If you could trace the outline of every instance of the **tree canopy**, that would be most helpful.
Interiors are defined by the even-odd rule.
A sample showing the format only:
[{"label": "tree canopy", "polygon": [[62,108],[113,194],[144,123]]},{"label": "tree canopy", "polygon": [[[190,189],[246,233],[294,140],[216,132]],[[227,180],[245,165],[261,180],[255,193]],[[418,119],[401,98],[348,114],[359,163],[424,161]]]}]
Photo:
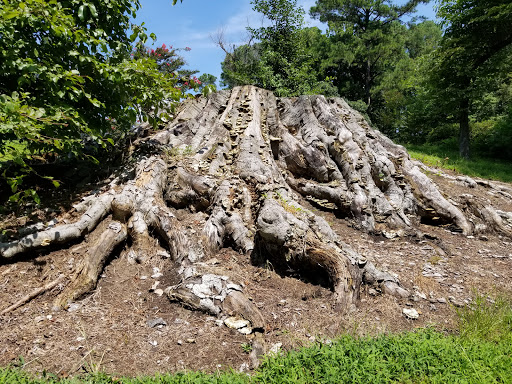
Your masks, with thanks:
[{"label": "tree canopy", "polygon": [[[470,155],[470,122],[471,104],[477,94],[482,92],[482,80],[490,76],[495,77],[497,73],[504,69],[502,63],[508,61],[504,57],[511,55],[507,48],[512,44],[512,31],[510,27],[512,20],[512,2],[505,0],[438,0],[438,16],[442,19],[445,30],[441,46],[436,52],[434,69],[431,73],[432,83],[440,94],[444,108],[456,111],[456,118],[459,124],[459,143],[461,156],[468,159]],[[510,73],[510,66],[504,70]]]},{"label": "tree canopy", "polygon": [[[134,47],[142,47],[150,36],[144,26],[132,24],[140,5],[139,0],[80,1],[76,0],[27,0],[22,2],[15,0],[4,0],[0,9],[0,126],[0,174],[9,184],[15,200],[27,193],[37,198],[33,190],[20,191],[23,178],[33,170],[31,164],[64,154],[79,156],[83,155],[83,138],[95,141],[100,146],[114,144],[114,139],[130,128],[137,119],[158,119],[162,111],[181,99],[185,91],[180,85],[180,76],[172,71],[163,71],[162,64],[155,56],[138,54]],[[178,68],[184,62],[177,62],[173,69]]]}]

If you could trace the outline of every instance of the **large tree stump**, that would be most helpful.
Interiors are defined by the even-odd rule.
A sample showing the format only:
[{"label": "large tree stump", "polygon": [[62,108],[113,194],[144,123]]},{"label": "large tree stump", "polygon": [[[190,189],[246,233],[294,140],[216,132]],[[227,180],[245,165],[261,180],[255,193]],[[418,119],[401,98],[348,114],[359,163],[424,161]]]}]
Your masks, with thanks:
[{"label": "large tree stump", "polygon": [[[250,85],[184,102],[173,121],[155,134],[137,141],[132,157],[137,160],[132,179],[124,183],[113,183],[109,191],[90,200],[85,212],[76,223],[58,226],[32,234],[13,242],[0,244],[0,260],[11,260],[21,253],[36,255],[36,250],[80,240],[88,233],[99,232],[89,240],[87,256],[68,277],[69,283],[54,303],[62,308],[93,289],[110,254],[119,245],[130,239],[127,261],[142,263],[155,252],[153,234],[157,234],[170,255],[181,282],[165,290],[170,300],[179,302],[191,309],[204,311],[217,316],[232,315],[244,318],[250,322],[250,331],[258,333],[258,350],[262,352],[261,335],[266,330],[263,316],[244,294],[243,285],[220,266],[214,268],[204,261],[206,256],[228,246],[249,255],[256,266],[271,263],[277,271],[295,270],[303,279],[331,288],[338,309],[345,311],[357,304],[361,283],[377,285],[385,292],[402,297],[409,296],[396,277],[384,272],[341,240],[324,219],[305,207],[304,200],[322,209],[334,210],[361,230],[390,237],[418,234],[417,226],[420,222],[444,224],[467,235],[477,232],[498,231],[510,236],[509,213],[497,211],[485,202],[472,200],[469,196],[446,197],[401,146],[395,144],[372,127],[341,98],[329,99],[319,96],[278,99],[270,92]],[[201,233],[186,231],[174,213],[183,209],[204,212],[209,216]]]}]

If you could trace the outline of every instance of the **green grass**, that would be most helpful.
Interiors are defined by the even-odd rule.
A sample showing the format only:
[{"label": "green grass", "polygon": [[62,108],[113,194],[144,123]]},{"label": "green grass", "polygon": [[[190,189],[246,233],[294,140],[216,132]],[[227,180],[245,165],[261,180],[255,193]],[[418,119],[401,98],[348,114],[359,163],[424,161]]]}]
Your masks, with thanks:
[{"label": "green grass", "polygon": [[251,376],[231,371],[213,374],[193,372],[133,378],[119,378],[101,373],[72,379],[59,379],[48,375],[35,379],[19,368],[0,368],[0,383],[68,384],[79,383],[103,384],[108,383],[143,384],[164,383],[189,384],[212,383],[226,384],[281,383],[305,384],[310,383],[467,383],[483,384],[492,383],[512,383],[512,308],[510,300],[501,297],[491,300],[486,296],[476,294],[471,306],[457,310],[460,328],[457,335],[446,334],[429,328],[410,332],[358,338],[348,335],[342,336],[329,345],[320,343],[276,357],[266,358],[259,369]]},{"label": "green grass", "polygon": [[412,158],[422,161],[427,165],[456,171],[456,172],[470,176],[507,182],[512,182],[512,163],[506,161],[475,156],[470,160],[466,160],[461,158],[455,145],[451,142],[441,142],[438,144],[424,144],[420,145],[412,144],[404,144]]}]

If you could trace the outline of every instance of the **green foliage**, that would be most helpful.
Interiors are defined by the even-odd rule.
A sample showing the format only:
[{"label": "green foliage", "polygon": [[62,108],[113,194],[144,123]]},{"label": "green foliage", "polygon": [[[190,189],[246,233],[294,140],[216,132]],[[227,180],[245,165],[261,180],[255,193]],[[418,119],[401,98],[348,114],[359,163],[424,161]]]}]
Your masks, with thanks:
[{"label": "green foliage", "polygon": [[432,63],[433,70],[430,74],[430,84],[434,97],[441,101],[438,104],[446,115],[459,123],[460,129],[460,154],[468,159],[469,153],[470,131],[469,122],[473,107],[472,102],[481,97],[483,93],[492,89],[493,79],[500,76],[503,71],[510,73],[510,59],[512,39],[512,31],[509,27],[512,16],[512,3],[507,0],[438,0],[438,17],[442,20],[445,31],[440,48],[436,50]]},{"label": "green foliage", "polygon": [[493,158],[489,158],[474,156],[469,160],[462,158],[457,149],[457,140],[455,136],[450,139],[435,143],[417,144],[405,144],[410,156],[430,166],[453,170],[459,173],[474,177],[504,181],[505,182],[512,182],[512,172],[511,174],[512,164],[510,161],[501,161]]},{"label": "green foliage", "polygon": [[231,87],[238,85],[251,84],[274,91],[279,96],[293,96],[324,92],[328,94],[336,93],[326,78],[318,78],[318,73],[312,69],[314,58],[307,46],[309,37],[308,30],[303,29],[304,21],[304,10],[296,5],[296,0],[253,0],[254,10],[261,13],[270,25],[256,29],[248,28],[252,38],[258,41],[252,45],[244,45],[234,48],[232,52],[228,52],[222,66],[223,72],[221,77],[224,85]]},{"label": "green foliage", "polygon": [[[84,138],[102,148],[111,145],[139,119],[148,119],[155,123],[162,117],[162,113],[183,97],[183,89],[176,85],[179,78],[163,71],[159,61],[148,55],[131,56],[133,44],[141,46],[148,40],[148,34],[143,25],[131,25],[140,4],[138,0],[116,0],[83,2],[78,0],[2,0],[0,11],[0,149],[0,176],[9,183],[14,200],[18,199],[23,179],[30,173],[35,173],[33,164],[52,161],[61,156],[84,157]],[[23,194],[34,195],[27,189]]]},{"label": "green foliage", "polygon": [[407,31],[400,21],[402,17],[414,12],[417,5],[426,1],[412,0],[403,5],[395,5],[392,1],[384,0],[318,0],[311,9],[310,14],[328,25],[328,33],[331,45],[324,69],[326,74],[334,79],[340,95],[351,100],[363,100],[368,106],[368,112],[373,121],[379,123],[378,111],[383,102],[381,86],[385,74],[391,72],[398,62],[407,55],[404,46],[404,37]]},{"label": "green foliage", "polygon": [[459,318],[459,331],[461,338],[468,340],[481,341],[487,341],[495,343],[504,342],[508,342],[512,347],[512,305],[511,301],[502,295],[492,299],[486,295],[476,293],[473,298],[471,305],[456,310]]}]

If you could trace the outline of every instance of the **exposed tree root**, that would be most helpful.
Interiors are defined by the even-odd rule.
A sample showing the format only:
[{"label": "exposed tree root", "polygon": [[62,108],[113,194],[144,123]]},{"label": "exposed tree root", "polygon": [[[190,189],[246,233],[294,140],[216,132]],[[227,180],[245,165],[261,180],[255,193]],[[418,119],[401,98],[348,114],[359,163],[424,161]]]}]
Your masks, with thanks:
[{"label": "exposed tree root", "polygon": [[[155,252],[155,234],[171,256],[181,282],[165,291],[170,300],[179,302],[190,309],[203,311],[220,317],[235,316],[250,321],[250,326],[244,328],[244,333],[253,333],[254,359],[265,351],[263,335],[265,328],[264,317],[245,295],[243,284],[230,277],[228,270],[206,263],[206,255],[228,246],[250,255],[254,264],[271,263],[278,272],[295,271],[305,280],[328,287],[333,291],[336,306],[343,312],[357,304],[361,283],[378,285],[383,292],[400,297],[410,296],[396,277],[385,272],[340,240],[325,220],[300,203],[306,200],[323,209],[334,210],[362,230],[390,237],[418,233],[417,224],[421,221],[432,221],[450,225],[467,235],[484,231],[494,231],[511,235],[512,214],[498,211],[489,204],[461,195],[457,202],[442,194],[432,180],[411,160],[403,147],[395,144],[371,127],[341,99],[326,99],[320,95],[278,100],[271,92],[248,86],[217,93],[209,97],[185,102],[174,121],[162,131],[140,141],[133,155],[138,160],[133,179],[89,201],[87,210],[76,223],[57,226],[0,246],[0,260],[8,260],[17,255],[56,244],[64,244],[89,234],[87,254],[68,279],[72,280],[55,301],[56,306],[63,307],[94,289],[108,258],[120,244],[132,244],[127,251],[127,262],[145,263]],[[181,209],[207,212],[208,218],[201,234],[186,230],[174,214]],[[468,179],[460,181],[471,187],[474,183]],[[42,287],[38,294],[52,288]],[[15,309],[17,303],[3,311]]]}]

